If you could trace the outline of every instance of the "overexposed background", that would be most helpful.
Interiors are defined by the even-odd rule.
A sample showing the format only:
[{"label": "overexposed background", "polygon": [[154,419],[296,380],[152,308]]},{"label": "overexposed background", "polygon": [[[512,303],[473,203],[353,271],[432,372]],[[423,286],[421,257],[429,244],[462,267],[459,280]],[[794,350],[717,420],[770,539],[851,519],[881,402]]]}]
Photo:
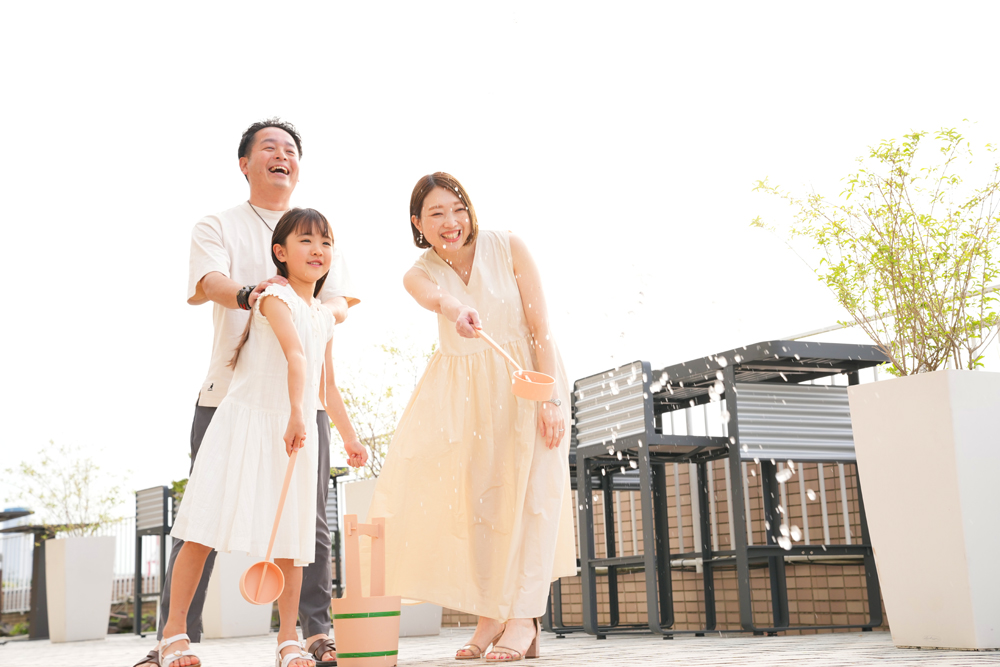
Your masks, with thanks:
[{"label": "overexposed background", "polygon": [[426,349],[436,336],[435,318],[410,301],[400,277],[418,254],[409,234],[407,206],[412,185],[424,173],[443,169],[463,180],[485,228],[507,228],[524,237],[541,267],[554,326],[571,378],[641,357],[658,366],[829,325],[846,316],[804,263],[771,234],[748,227],[758,213],[780,223],[787,210],[750,190],[756,179],[833,194],[867,146],[908,131],[960,125],[976,141],[1000,140],[994,36],[1000,7],[991,3],[849,2],[586,3],[565,2],[305,3],[6,3],[0,11],[4,25],[1,183],[7,254],[0,427],[0,470],[21,461],[49,439],[81,446],[132,490],[187,476],[189,422],[211,349],[211,308],[185,304],[189,232],[200,216],[232,207],[248,197],[235,155],[242,130],[255,120],[276,114],[296,124],[304,138],[301,180],[292,204],[316,207],[330,217],[362,300],[336,335],[341,382],[365,382],[365,369],[378,364],[373,345],[396,337]]}]

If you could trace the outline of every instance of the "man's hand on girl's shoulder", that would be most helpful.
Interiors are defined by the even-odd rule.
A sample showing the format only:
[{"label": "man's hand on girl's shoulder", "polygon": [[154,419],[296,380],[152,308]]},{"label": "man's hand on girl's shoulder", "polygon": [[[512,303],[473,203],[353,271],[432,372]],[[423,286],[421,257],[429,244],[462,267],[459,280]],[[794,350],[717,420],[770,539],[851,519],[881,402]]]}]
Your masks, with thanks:
[{"label": "man's hand on girl's shoulder", "polygon": [[251,309],[259,297],[268,286],[273,284],[285,286],[288,285],[287,279],[279,275],[274,276],[257,284],[255,288],[248,298],[248,303]]}]

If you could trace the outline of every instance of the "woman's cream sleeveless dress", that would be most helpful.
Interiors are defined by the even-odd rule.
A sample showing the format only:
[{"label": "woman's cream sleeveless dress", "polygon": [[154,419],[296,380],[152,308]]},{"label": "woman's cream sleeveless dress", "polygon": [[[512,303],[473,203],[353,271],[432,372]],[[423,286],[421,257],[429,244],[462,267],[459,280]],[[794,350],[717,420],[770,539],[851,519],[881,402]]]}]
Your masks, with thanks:
[{"label": "woman's cream sleeveless dress", "polygon": [[[576,573],[568,463],[569,433],[568,385],[562,361],[558,357],[557,378],[567,430],[558,448],[547,450],[539,433],[537,415],[540,404],[515,397],[511,392],[512,367],[482,340],[460,338],[453,323],[439,315],[440,342],[399,423],[375,490],[369,517],[382,516],[387,520],[387,594],[439,604],[448,608],[501,620],[537,617],[543,615],[551,580]],[[537,365],[514,272],[508,233],[480,230],[468,286],[431,248],[415,264],[443,289],[479,312],[483,328],[523,367],[534,370]]]}]

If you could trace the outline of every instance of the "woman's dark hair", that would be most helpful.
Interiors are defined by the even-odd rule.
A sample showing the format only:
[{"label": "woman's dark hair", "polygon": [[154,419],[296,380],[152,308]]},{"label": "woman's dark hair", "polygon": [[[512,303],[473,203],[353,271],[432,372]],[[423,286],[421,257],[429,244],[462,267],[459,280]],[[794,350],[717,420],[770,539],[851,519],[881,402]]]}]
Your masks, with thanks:
[{"label": "woman's dark hair", "polygon": [[478,224],[476,214],[472,202],[464,188],[456,178],[444,172],[436,172],[420,178],[412,191],[410,203],[410,217],[411,230],[415,245],[419,248],[430,248],[431,245],[412,222],[412,216],[420,219],[425,198],[434,188],[439,187],[452,191],[467,207],[470,219],[471,231],[464,245],[474,242],[478,234]]},{"label": "woman's dark hair", "polygon": [[[286,263],[279,260],[274,251],[274,245],[286,246],[287,238],[293,234],[313,234],[330,238],[333,242],[333,235],[327,220],[320,212],[310,208],[293,208],[286,212],[279,220],[273,231],[271,243],[271,255],[279,276],[288,279],[288,272]],[[252,320],[252,314],[247,323],[240,340],[228,365],[235,369],[241,351],[249,338]],[[329,272],[316,281],[312,297],[317,297],[321,291]]]},{"label": "woman's dark hair", "polygon": [[300,159],[302,155],[302,140],[295,126],[276,117],[272,117],[255,123],[248,127],[241,137],[238,154],[239,158],[247,157],[257,132],[268,127],[274,127],[282,130],[288,133],[294,139]]}]

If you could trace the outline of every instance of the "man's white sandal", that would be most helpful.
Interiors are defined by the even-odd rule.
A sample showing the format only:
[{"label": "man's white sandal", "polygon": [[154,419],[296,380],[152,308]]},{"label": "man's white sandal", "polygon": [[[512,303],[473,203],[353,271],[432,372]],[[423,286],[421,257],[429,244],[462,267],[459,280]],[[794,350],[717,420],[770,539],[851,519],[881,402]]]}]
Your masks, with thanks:
[{"label": "man's white sandal", "polygon": [[[315,664],[315,658],[309,653],[303,650],[301,643],[296,640],[290,640],[279,644],[276,650],[276,667],[287,667],[292,661],[297,660],[311,661]],[[281,650],[291,646],[299,647],[299,653],[291,652],[283,656],[281,654]]]},{"label": "man's white sandal", "polygon": [[182,640],[190,640],[188,635],[182,633],[162,640],[159,650],[160,667],[167,667],[185,657],[193,657],[198,661],[188,667],[200,667],[202,663],[200,660],[190,648],[184,651],[174,651],[168,655],[164,655],[164,650],[172,644]]}]

